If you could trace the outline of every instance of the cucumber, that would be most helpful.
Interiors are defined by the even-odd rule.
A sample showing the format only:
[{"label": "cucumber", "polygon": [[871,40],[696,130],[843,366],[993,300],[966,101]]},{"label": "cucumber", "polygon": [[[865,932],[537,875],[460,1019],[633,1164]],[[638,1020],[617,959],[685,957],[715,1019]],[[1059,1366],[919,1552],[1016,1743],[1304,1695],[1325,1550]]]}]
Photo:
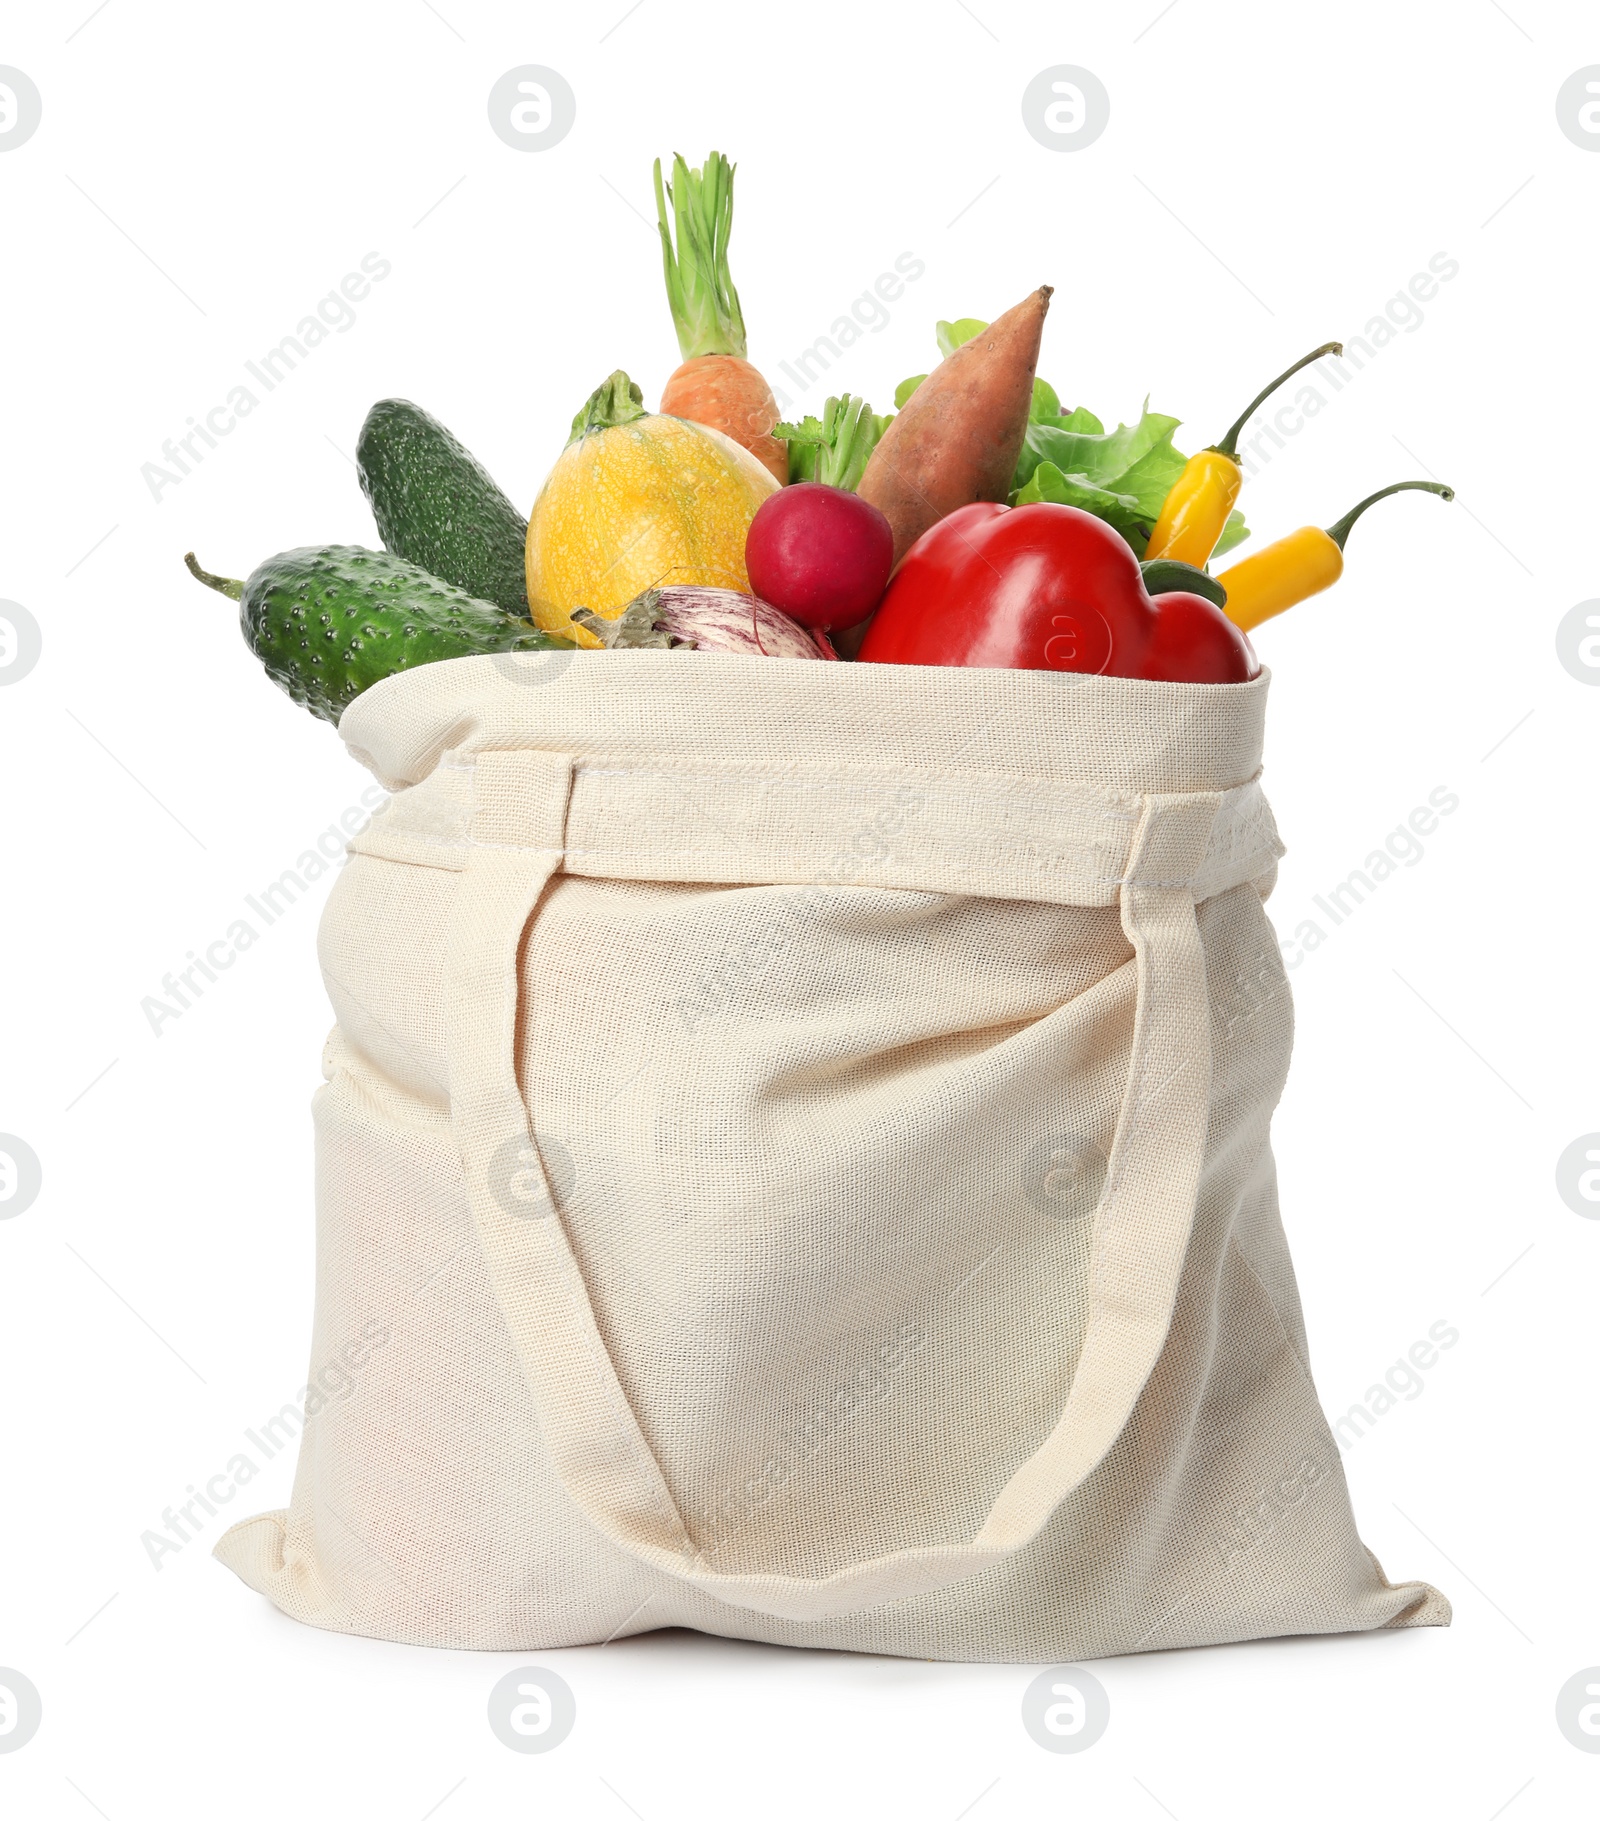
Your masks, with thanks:
[{"label": "cucumber", "polygon": [[1164,593],[1185,592],[1196,594],[1220,608],[1226,607],[1226,590],[1219,581],[1204,570],[1177,560],[1164,558],[1144,562],[1140,565],[1146,592],[1153,597]]},{"label": "cucumber", "polygon": [[350,702],[374,684],[401,671],[452,658],[493,653],[573,650],[573,645],[508,616],[496,605],[473,597],[396,556],[359,547],[336,545],[293,549],[267,559],[243,582],[215,576],[200,568],[191,552],[184,560],[198,580],[239,602],[242,634],[275,683],[310,712],[335,725]]},{"label": "cucumber", "polygon": [[357,462],[361,486],[370,504],[384,548],[475,597],[491,602],[517,619],[528,617],[525,552],[527,523],[483,467],[443,425],[418,406],[404,399],[383,399],[371,407],[357,441]]}]

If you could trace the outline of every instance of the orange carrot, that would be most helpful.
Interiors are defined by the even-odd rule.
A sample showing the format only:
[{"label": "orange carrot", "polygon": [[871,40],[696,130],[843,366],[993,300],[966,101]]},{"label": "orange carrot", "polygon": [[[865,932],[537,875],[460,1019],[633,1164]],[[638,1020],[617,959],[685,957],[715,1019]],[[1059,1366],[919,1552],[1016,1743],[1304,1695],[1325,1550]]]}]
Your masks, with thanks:
[{"label": "orange carrot", "polygon": [[[716,429],[752,453],[783,484],[788,478],[788,446],[770,433],[780,417],[771,389],[761,374],[746,358],[746,330],[728,262],[735,166],[713,150],[701,171],[691,170],[679,154],[674,159],[672,182],[664,187],[660,159],[655,162],[654,178],[666,284],[683,362],[668,380],[660,401],[660,412]],[[666,206],[670,198],[676,231],[676,252]]]},{"label": "orange carrot", "polygon": [[923,381],[892,420],[874,450],[857,491],[885,514],[895,534],[895,561],[933,524],[960,506],[977,501],[1005,501],[1028,422],[1034,376],[1051,288],[1043,287],[958,348]]}]

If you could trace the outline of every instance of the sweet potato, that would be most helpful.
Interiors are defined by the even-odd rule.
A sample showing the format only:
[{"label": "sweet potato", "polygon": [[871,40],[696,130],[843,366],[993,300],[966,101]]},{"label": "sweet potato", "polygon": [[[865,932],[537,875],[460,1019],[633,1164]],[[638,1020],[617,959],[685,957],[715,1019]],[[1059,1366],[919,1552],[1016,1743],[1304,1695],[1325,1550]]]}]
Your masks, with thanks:
[{"label": "sweet potato", "polygon": [[869,461],[857,493],[883,511],[894,533],[896,562],[926,529],[957,507],[978,501],[1005,501],[1027,426],[1043,324],[1052,290],[1043,286],[951,354],[920,385],[888,427]]}]

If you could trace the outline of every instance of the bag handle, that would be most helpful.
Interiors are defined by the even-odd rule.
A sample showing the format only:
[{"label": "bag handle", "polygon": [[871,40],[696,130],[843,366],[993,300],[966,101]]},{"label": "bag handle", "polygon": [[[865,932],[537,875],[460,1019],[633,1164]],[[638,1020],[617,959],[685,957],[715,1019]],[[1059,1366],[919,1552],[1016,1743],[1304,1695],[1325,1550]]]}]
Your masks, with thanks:
[{"label": "bag handle", "polygon": [[696,1547],[614,1369],[533,1141],[516,1073],[520,946],[525,929],[560,861],[574,763],[567,755],[504,751],[476,756],[470,849],[447,933],[451,1113],[483,1252],[532,1396],[555,1473],[571,1500],[602,1535],[633,1559],[725,1602],[795,1621],[818,1620],[949,1586],[1005,1560],[1035,1539],[1064,1499],[1087,1478],[1119,1437],[1165,1342],[1189,1240],[1208,1128],[1211,1060],[1210,1009],[1194,886],[1223,797],[1218,792],[1144,797],[1120,885],[1121,922],[1135,953],[1137,1000],[1128,1078],[1094,1227],[1086,1334],[1066,1404],[1048,1438],[1014,1471],[970,1541],[894,1550],[817,1578],[715,1571]]}]

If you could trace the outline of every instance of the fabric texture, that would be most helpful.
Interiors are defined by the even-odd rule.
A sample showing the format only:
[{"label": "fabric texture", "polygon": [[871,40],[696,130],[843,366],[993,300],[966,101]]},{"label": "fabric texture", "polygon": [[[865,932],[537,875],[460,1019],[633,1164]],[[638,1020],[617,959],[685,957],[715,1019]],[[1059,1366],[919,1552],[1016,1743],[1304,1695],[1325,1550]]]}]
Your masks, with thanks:
[{"label": "fabric texture", "polygon": [[1448,1623],[1448,1602],[1422,1582],[1391,1584],[1356,1534],[1336,1447],[1317,1403],[1276,1196],[1268,1129],[1291,1049],[1290,995],[1263,906],[1281,849],[1258,781],[1268,680],[1230,687],[641,651],[470,658],[403,673],[359,697],[340,722],[345,743],[396,795],[353,846],[321,927],[322,966],[337,1018],[316,1100],[318,1271],[311,1379],[332,1363],[340,1390],[309,1402],[291,1508],[236,1524],[215,1552],[249,1584],[309,1624],[409,1642],[500,1650],[557,1648],[673,1625],[779,1643],[969,1661],[1057,1661],[1246,1638]]}]

